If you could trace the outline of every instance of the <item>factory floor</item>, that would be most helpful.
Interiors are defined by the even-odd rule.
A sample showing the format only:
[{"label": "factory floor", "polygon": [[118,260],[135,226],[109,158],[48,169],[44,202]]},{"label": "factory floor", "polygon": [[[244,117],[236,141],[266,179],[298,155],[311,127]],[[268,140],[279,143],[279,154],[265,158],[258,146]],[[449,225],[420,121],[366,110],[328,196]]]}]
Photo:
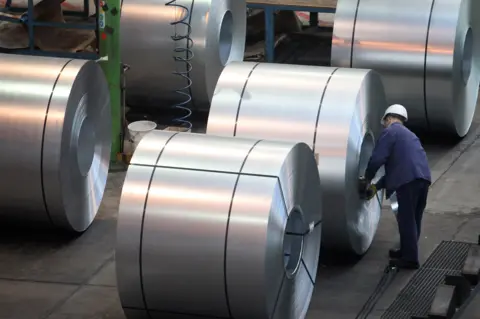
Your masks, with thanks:
[{"label": "factory floor", "polygon": [[[0,319],[124,319],[116,289],[114,251],[117,211],[120,193],[125,173],[110,173],[108,187],[100,211],[95,222],[86,233],[73,240],[46,233],[4,230],[0,234]],[[453,239],[475,241],[480,232],[480,171],[477,166],[480,161],[480,115],[477,115],[470,134],[459,144],[448,146],[426,145],[435,182],[432,187],[425,217],[421,247],[421,254],[425,260],[440,241]],[[385,208],[380,226],[373,245],[365,257],[355,264],[322,264],[319,270],[319,277],[307,319],[320,318],[353,319],[375,288],[387,262],[387,252],[396,240],[396,227],[391,213]],[[378,304],[370,318],[378,318],[411,276],[411,272],[401,272]]]}]

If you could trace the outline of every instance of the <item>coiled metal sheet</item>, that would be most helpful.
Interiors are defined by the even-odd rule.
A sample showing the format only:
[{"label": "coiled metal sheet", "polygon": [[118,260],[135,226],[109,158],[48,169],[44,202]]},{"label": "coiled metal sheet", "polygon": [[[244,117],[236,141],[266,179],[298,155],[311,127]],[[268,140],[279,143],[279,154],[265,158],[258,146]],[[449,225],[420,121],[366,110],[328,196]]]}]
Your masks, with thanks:
[{"label": "coiled metal sheet", "polygon": [[[319,178],[313,156],[308,146],[302,143],[284,143],[170,132],[154,131],[143,138],[133,156],[122,192],[119,214],[116,256],[117,278],[121,301],[128,318],[235,318],[239,319],[266,318],[304,319],[312,294],[318,261],[321,235],[321,202]],[[312,230],[308,235],[302,236],[308,229]]]},{"label": "coiled metal sheet", "polygon": [[318,161],[323,197],[324,224],[322,242],[326,248],[362,254],[369,248],[378,225],[381,209],[377,199],[367,202],[360,200],[358,192],[358,177],[363,174],[374,146],[375,141],[381,131],[380,120],[386,107],[384,91],[380,78],[375,72],[364,70],[344,69],[286,65],[245,63],[238,62],[227,65],[218,82],[212,102],[207,129],[208,134],[305,142],[312,148]]},{"label": "coiled metal sheet", "polygon": [[478,96],[480,52],[480,32],[478,14],[480,10],[480,0],[402,0],[340,0],[336,9],[332,49],[332,65],[341,67],[370,68],[378,71],[382,76],[389,104],[400,103],[407,108],[409,115],[408,125],[413,128],[454,134],[462,137],[467,134],[472,122]]},{"label": "coiled metal sheet", "polygon": [[[207,109],[220,73],[227,62],[243,60],[246,32],[246,0],[224,0],[220,1],[210,0],[176,0],[174,6],[167,6],[168,0],[123,0],[121,27],[121,48],[122,60],[132,68],[126,73],[127,97],[127,105],[134,107],[168,107],[172,104],[184,102],[187,98],[176,91],[188,85],[187,77],[192,80],[191,90],[184,91],[192,96],[195,108]],[[176,72],[187,72],[187,65],[183,61],[174,62],[173,56],[184,58],[186,54],[187,40],[175,41],[171,37],[176,35],[185,36],[189,29],[183,24],[172,24],[183,19],[187,12],[178,6],[183,6],[188,9],[190,16],[187,20],[191,27],[191,43],[188,43],[193,53],[190,57],[191,70],[186,78],[173,73]]]},{"label": "coiled metal sheet", "polygon": [[107,179],[111,145],[111,121],[108,85],[101,69],[95,62],[88,61],[1,54],[0,61],[0,148],[4,154],[0,159],[0,169],[4,182],[0,187],[0,220],[27,223],[31,225],[44,224],[79,232],[84,231],[92,222],[100,205]]}]

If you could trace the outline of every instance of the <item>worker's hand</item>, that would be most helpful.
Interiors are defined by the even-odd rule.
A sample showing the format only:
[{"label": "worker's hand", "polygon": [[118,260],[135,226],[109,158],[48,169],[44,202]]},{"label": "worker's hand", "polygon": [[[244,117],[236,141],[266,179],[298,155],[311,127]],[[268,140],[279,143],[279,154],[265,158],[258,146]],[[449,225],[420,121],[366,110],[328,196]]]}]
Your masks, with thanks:
[{"label": "worker's hand", "polygon": [[375,184],[370,184],[367,188],[365,192],[365,198],[366,200],[370,200],[376,196],[377,192],[377,188]]},{"label": "worker's hand", "polygon": [[358,183],[358,190],[361,198],[366,200],[370,200],[371,199],[375,196],[377,192],[377,188],[375,184],[371,184],[365,177],[360,177]]},{"label": "worker's hand", "polygon": [[358,190],[360,194],[364,194],[366,191],[370,183],[369,182],[365,177],[361,176],[358,181]]}]

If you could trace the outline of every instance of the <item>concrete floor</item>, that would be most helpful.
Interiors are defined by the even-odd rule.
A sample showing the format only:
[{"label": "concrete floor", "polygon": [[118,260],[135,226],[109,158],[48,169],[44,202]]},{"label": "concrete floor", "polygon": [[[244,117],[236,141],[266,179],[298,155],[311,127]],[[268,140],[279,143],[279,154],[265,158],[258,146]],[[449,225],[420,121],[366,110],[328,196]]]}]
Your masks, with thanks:
[{"label": "concrete floor", "polygon": [[[46,233],[10,231],[0,232],[0,319],[124,319],[115,286],[114,251],[117,210],[124,173],[111,173],[104,200],[96,221],[84,235],[73,240]],[[453,146],[426,146],[435,181],[432,187],[424,223],[424,237],[421,242],[421,253],[425,259],[440,241],[453,239],[475,241],[480,232],[480,200],[477,195],[480,188],[480,171],[476,163],[480,163],[480,116],[477,115],[472,131],[460,144]],[[372,247],[363,259],[354,265],[321,265],[308,319],[321,318],[353,319],[374,289],[387,262],[386,252],[396,240],[396,227],[392,215],[386,208],[379,229]],[[391,287],[380,301],[371,318],[378,318],[409,279],[412,273],[404,272],[398,275]]]}]

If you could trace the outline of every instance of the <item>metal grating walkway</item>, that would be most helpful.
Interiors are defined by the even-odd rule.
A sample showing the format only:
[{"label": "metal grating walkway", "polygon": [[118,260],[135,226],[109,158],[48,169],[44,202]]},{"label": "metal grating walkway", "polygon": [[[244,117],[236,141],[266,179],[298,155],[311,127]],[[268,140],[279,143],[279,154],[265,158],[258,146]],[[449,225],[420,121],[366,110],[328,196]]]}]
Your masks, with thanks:
[{"label": "metal grating walkway", "polygon": [[469,250],[471,243],[467,243],[450,241],[443,241],[434,251],[421,268],[415,274],[382,316],[381,319],[411,319],[412,316],[426,317],[433,301],[436,289],[439,284],[443,283],[445,275],[461,275],[461,271]]}]

